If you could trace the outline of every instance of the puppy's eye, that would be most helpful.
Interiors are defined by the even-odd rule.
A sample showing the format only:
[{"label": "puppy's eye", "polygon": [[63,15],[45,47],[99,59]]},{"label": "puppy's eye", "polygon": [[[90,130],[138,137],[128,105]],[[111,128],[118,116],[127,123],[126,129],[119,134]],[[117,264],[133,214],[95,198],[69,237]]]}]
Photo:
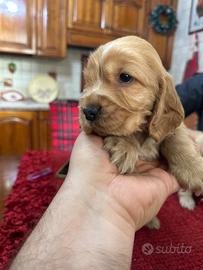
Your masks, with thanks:
[{"label": "puppy's eye", "polygon": [[119,81],[122,83],[129,83],[133,81],[133,77],[130,75],[126,73],[121,73],[119,76]]}]

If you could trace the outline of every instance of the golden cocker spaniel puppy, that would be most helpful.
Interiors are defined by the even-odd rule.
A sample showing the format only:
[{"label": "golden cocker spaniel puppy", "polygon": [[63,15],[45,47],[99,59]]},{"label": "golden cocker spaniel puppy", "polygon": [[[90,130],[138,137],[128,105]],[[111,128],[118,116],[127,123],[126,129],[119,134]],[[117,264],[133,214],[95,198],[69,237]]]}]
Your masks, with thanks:
[{"label": "golden cocker spaniel puppy", "polygon": [[[167,73],[156,51],[147,41],[135,36],[129,36],[120,38],[101,46],[90,56],[84,73],[85,81],[85,86],[84,93],[80,101],[80,123],[83,130],[87,133],[94,133],[104,137],[104,146],[110,155],[110,159],[117,166],[120,173],[122,174],[135,172],[138,159],[147,160],[153,160],[158,158],[159,154],[163,155],[168,162],[170,171],[177,179],[183,188],[193,191],[203,191],[203,159],[197,152],[194,144],[188,135],[187,131],[182,123],[184,118],[184,112],[178,96],[177,96],[171,76]],[[160,224],[155,217],[148,226],[158,228]]]}]

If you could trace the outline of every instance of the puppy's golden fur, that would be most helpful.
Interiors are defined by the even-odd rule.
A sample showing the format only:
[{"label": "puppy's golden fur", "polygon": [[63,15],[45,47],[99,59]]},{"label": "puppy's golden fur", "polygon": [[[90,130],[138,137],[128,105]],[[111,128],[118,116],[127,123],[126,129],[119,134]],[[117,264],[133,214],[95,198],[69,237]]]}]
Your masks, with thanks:
[{"label": "puppy's golden fur", "polygon": [[[175,176],[182,187],[194,191],[203,191],[203,160],[197,152],[182,123],[184,116],[183,108],[177,95],[170,75],[166,72],[156,51],[148,42],[138,37],[132,36],[117,39],[100,47],[90,56],[84,75],[86,83],[83,96],[80,101],[80,121],[82,129],[87,133],[95,133],[104,137],[105,148],[109,153],[112,162],[117,165],[120,173],[124,174],[136,171],[136,163],[138,159],[152,160],[157,158],[160,152],[165,157],[168,162],[170,170]],[[89,106],[99,106],[101,109],[99,115],[95,121],[88,121],[82,111]],[[129,74],[133,79],[128,83],[124,83],[120,81],[119,77],[121,73]],[[158,227],[155,223],[153,226]]]}]

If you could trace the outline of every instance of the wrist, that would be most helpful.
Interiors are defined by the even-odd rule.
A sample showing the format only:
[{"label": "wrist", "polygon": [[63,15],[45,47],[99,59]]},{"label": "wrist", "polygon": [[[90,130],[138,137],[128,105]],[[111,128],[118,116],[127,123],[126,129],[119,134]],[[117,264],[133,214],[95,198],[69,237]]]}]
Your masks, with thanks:
[{"label": "wrist", "polygon": [[[118,207],[111,197],[109,197],[107,192],[101,189],[96,189],[90,185],[86,185],[85,190],[79,189],[76,190],[72,185],[66,185],[67,193],[71,198],[75,205],[74,212],[76,219],[73,225],[73,230],[69,231],[69,241],[71,237],[72,253],[71,257],[73,261],[69,262],[79,269],[90,269],[90,262],[94,264],[94,259],[98,270],[103,269],[107,269],[112,262],[116,269],[119,270],[130,269],[131,257],[134,241],[135,228],[126,220],[124,212]],[[79,230],[74,230],[78,224],[79,226]],[[76,258],[83,258],[81,261]]]},{"label": "wrist", "polygon": [[90,181],[88,182],[84,175],[82,180],[79,185],[76,180],[73,176],[69,175],[64,183],[63,187],[69,195],[68,195],[75,204],[74,211],[75,213],[79,209],[83,209],[83,212],[90,214],[96,218],[94,219],[99,219],[105,221],[103,222],[108,222],[125,234],[130,237],[134,236],[136,229],[134,221],[131,217],[126,209],[118,203],[112,194],[108,185],[98,184]]}]

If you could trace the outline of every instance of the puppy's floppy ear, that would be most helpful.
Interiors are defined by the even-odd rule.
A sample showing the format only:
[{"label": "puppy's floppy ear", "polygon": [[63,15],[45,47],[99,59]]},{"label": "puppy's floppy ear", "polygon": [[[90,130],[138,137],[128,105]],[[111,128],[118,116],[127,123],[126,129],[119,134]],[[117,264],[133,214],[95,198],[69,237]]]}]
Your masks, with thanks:
[{"label": "puppy's floppy ear", "polygon": [[175,129],[180,125],[184,118],[184,111],[182,105],[174,87],[173,82],[171,77],[168,73],[165,77],[161,78],[159,89],[159,93],[156,99],[154,109],[151,120],[149,126],[149,135],[153,138],[158,142],[162,141],[166,136],[174,132]]}]

